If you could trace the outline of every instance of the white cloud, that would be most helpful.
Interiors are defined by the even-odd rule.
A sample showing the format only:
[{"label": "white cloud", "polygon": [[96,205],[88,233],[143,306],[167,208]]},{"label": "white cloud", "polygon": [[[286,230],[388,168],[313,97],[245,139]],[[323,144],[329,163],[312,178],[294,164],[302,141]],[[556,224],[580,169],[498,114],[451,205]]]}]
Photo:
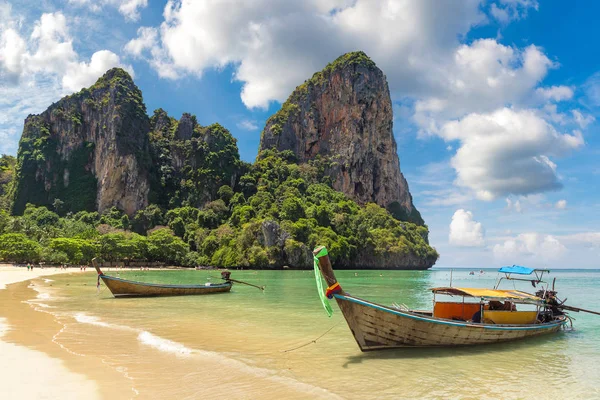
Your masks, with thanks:
[{"label": "white cloud", "polygon": [[573,117],[578,125],[583,129],[584,129],[589,125],[595,121],[595,118],[591,115],[585,115],[580,112],[580,111],[576,110],[572,110],[572,113]]},{"label": "white cloud", "polygon": [[497,20],[502,23],[506,23],[510,22],[511,18],[508,11],[505,8],[499,7],[494,3],[491,6],[490,11],[491,15]]},{"label": "white cloud", "polygon": [[555,96],[564,95],[563,89],[545,89],[538,93],[532,92],[546,75],[549,69],[557,66],[538,47],[531,45],[522,50],[503,45],[492,39],[479,39],[468,45],[461,45],[455,51],[452,58],[438,71],[430,71],[436,74],[438,85],[432,95],[425,95],[415,103],[415,120],[424,133],[437,133],[439,127],[444,121],[476,112],[490,112],[503,107],[507,104],[526,104],[547,99],[543,96]]},{"label": "white cloud", "polygon": [[127,18],[136,22],[139,18],[139,11],[147,6],[147,0],[126,0],[124,1],[115,1],[118,5],[119,12]]},{"label": "white cloud", "polygon": [[600,72],[596,72],[596,73],[589,77],[584,84],[583,87],[586,97],[586,102],[589,106],[594,107],[600,107]]},{"label": "white cloud", "polygon": [[542,99],[547,100],[552,100],[557,102],[559,101],[568,100],[572,98],[574,93],[572,88],[565,86],[553,86],[548,88],[539,88],[535,91]]},{"label": "white cloud", "polygon": [[[117,55],[107,50],[101,50],[94,53],[89,62],[82,61],[73,47],[73,41],[68,28],[67,18],[61,12],[41,14],[40,19],[29,25],[20,22],[20,18],[12,18],[10,7],[0,6],[0,76],[3,91],[0,100],[0,152],[15,154],[19,135],[23,125],[24,118],[29,114],[38,114],[62,96],[90,85],[108,69],[119,65],[133,73],[131,67],[121,63]],[[33,26],[31,33],[28,38],[20,32],[28,26]]]},{"label": "white cloud", "polygon": [[481,200],[492,200],[500,196],[512,195],[525,195],[559,189],[561,185],[556,172],[556,165],[549,158],[563,156],[570,151],[583,146],[584,141],[580,132],[576,131],[572,134],[561,134],[551,125],[542,119],[534,112],[530,110],[520,111],[504,108],[490,114],[471,114],[459,120],[446,123],[441,129],[440,136],[448,141],[459,141],[460,147],[450,163],[457,173],[457,185],[471,189]]},{"label": "white cloud", "polygon": [[259,127],[256,121],[244,119],[237,123],[236,126],[241,129],[250,131],[254,131],[259,129]]},{"label": "white cloud", "polygon": [[556,202],[555,207],[558,209],[566,209],[567,205],[567,201],[563,199]]},{"label": "white cloud", "polygon": [[67,92],[73,92],[78,91],[85,87],[91,86],[95,81],[109,69],[118,66],[122,67],[129,72],[132,77],[134,76],[133,68],[129,65],[123,65],[120,61],[119,56],[107,50],[102,50],[93,54],[89,62],[71,63],[68,67],[66,73],[62,79],[63,89]]},{"label": "white cloud", "polygon": [[158,31],[154,28],[150,27],[140,27],[137,32],[138,36],[136,39],[133,39],[127,43],[124,49],[126,52],[132,55],[137,58],[141,56],[143,51],[147,49],[151,49],[156,46],[157,42],[158,35]]},{"label": "white cloud", "polygon": [[473,215],[470,211],[466,211],[463,209],[459,209],[454,214],[450,224],[449,243],[453,245],[464,247],[479,247],[485,245],[484,232],[482,224],[473,220]]},{"label": "white cloud", "polygon": [[61,12],[42,14],[39,20],[35,22],[33,30],[27,43],[14,28],[5,29],[2,33],[0,64],[4,75],[8,76],[8,82],[14,85],[26,84],[31,85],[41,79],[61,78],[63,84],[62,93],[70,93],[90,85],[108,69],[117,66],[124,67],[133,73],[131,66],[122,65],[118,56],[112,52],[105,50],[98,51],[92,55],[90,62],[78,62],[79,57],[73,47],[73,41],[69,33],[66,18]]},{"label": "white cloud", "polygon": [[509,198],[506,198],[507,208],[509,210],[513,210],[518,213],[520,213],[522,212],[522,208],[520,200],[513,201]]},{"label": "white cloud", "polygon": [[538,2],[535,0],[500,0],[499,4],[493,3],[490,8],[490,14],[500,22],[505,24],[513,20],[521,19],[526,17],[527,13],[530,8],[537,10],[539,6]]},{"label": "white cloud", "polygon": [[120,13],[127,19],[131,21],[137,21],[140,16],[140,10],[147,6],[147,0],[69,0],[69,3],[79,6],[84,6],[95,12],[100,12],[104,6],[116,7]]},{"label": "white cloud", "polygon": [[600,247],[600,232],[584,232],[580,233],[561,236],[562,241],[577,245],[578,244],[590,247]]},{"label": "white cloud", "polygon": [[496,244],[493,248],[494,256],[498,259],[512,263],[516,263],[523,259],[539,259],[543,261],[554,261],[564,255],[567,249],[557,238],[551,235],[545,235],[537,233],[524,233],[509,239],[500,244]]},{"label": "white cloud", "polygon": [[[442,69],[443,60],[452,55],[452,50],[458,43],[458,37],[466,34],[472,26],[484,21],[485,17],[479,9],[480,0],[470,0],[451,5],[432,0],[413,2],[388,1],[384,2],[339,0],[324,2],[316,0],[297,2],[238,1],[234,7],[225,2],[198,2],[182,0],[169,2],[164,11],[164,21],[160,27],[160,52],[155,51],[147,56],[153,59],[155,68],[169,64],[174,71],[173,76],[188,74],[199,75],[207,68],[221,68],[231,63],[236,66],[235,79],[243,82],[242,100],[249,107],[266,107],[272,100],[283,101],[296,86],[342,53],[359,49],[366,51],[387,74],[392,92],[404,95],[430,90],[437,86],[437,70]],[[424,69],[431,72],[427,77],[422,74]],[[398,64],[399,58],[407,61]]]},{"label": "white cloud", "polygon": [[42,14],[40,20],[36,22],[34,29],[31,35],[30,43],[36,49],[34,53],[27,55],[27,66],[30,70],[35,71],[59,73],[63,72],[68,64],[76,60],[77,56],[72,46],[72,41],[68,33],[66,19],[63,13],[59,13]]},{"label": "white cloud", "polygon": [[25,61],[24,57],[26,53],[26,44],[25,42],[14,29],[10,28],[2,32],[0,39],[0,80],[10,84],[14,84],[18,82],[23,70]]},{"label": "white cloud", "polygon": [[24,74],[32,72],[53,73],[62,73],[68,64],[76,59],[76,54],[73,49],[66,25],[66,19],[62,13],[43,14],[35,24],[28,43],[23,39],[17,30],[11,27],[5,28],[1,33],[0,52],[0,64],[3,75],[7,75],[7,81],[12,84],[17,84],[19,80]]}]

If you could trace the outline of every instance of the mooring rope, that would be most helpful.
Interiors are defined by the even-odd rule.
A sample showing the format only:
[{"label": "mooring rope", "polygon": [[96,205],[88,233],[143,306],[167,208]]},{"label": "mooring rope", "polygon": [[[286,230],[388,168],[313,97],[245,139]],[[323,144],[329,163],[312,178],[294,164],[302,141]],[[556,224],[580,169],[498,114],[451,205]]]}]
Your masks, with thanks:
[{"label": "mooring rope", "polygon": [[283,353],[288,353],[307,346],[314,343],[316,344],[317,341],[323,337],[339,324],[339,321],[338,323],[332,326],[326,331],[318,337],[308,342],[296,347],[286,350],[280,351]]}]

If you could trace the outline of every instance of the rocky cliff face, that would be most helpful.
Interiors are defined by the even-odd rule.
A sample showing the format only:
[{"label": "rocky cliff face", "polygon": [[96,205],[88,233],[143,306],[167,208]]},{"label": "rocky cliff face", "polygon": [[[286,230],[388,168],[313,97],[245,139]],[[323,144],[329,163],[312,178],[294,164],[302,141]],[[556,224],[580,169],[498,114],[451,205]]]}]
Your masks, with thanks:
[{"label": "rocky cliff face", "polygon": [[108,71],[90,88],[62,99],[39,115],[30,115],[26,120],[19,148],[15,178],[13,212],[20,215],[27,203],[50,206],[57,198],[64,202],[65,211],[94,210],[101,212],[114,206],[130,214],[147,205],[149,187],[148,170],[150,164],[148,135],[149,123],[141,93],[127,73],[121,69],[116,68]]},{"label": "rocky cliff face", "polygon": [[362,51],[343,55],[296,89],[278,112],[268,120],[261,137],[260,150],[274,148],[280,151],[289,150],[293,151],[301,163],[321,157],[326,163],[325,173],[331,177],[334,189],[343,192],[361,204],[374,202],[388,209],[396,218],[422,224],[423,220],[413,204],[407,183],[400,170],[397,148],[392,129],[393,122],[392,105],[386,79],[382,71]]}]

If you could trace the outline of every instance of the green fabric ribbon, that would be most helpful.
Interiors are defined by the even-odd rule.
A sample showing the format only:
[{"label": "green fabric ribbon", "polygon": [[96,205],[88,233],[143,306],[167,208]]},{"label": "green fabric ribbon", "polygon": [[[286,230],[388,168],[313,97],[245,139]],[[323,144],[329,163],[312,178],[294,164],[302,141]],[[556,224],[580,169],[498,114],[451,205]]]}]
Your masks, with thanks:
[{"label": "green fabric ribbon", "polygon": [[329,317],[331,317],[333,312],[332,308],[327,298],[324,293],[322,280],[318,265],[319,257],[321,257],[328,254],[327,249],[323,248],[318,254],[314,256],[314,267],[316,283],[320,299]]}]

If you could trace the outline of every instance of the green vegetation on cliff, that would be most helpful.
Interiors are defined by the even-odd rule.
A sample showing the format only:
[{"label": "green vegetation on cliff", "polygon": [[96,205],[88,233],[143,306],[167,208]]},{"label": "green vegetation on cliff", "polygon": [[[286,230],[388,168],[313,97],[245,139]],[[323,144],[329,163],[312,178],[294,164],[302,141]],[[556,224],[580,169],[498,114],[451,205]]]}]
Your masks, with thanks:
[{"label": "green vegetation on cliff", "polygon": [[0,257],[6,261],[43,261],[51,263],[85,263],[96,255],[108,261],[127,259],[158,261],[188,266],[207,265],[226,267],[276,268],[286,265],[298,268],[308,268],[312,262],[311,249],[318,244],[325,244],[329,249],[335,267],[363,267],[371,259],[386,265],[385,259],[397,267],[413,264],[416,259],[423,260],[424,265],[432,265],[438,257],[437,252],[427,244],[427,227],[396,220],[384,209],[372,203],[361,207],[343,194],[332,189],[320,171],[324,168],[322,160],[300,165],[296,164],[292,152],[263,151],[247,173],[241,177],[235,190],[225,184],[218,189],[219,198],[199,208],[187,206],[165,210],[153,204],[141,210],[131,219],[115,208],[101,215],[96,212],[69,213],[64,218],[44,207],[27,206],[23,216],[10,216],[4,212],[0,216]]},{"label": "green vegetation on cliff", "polygon": [[10,192],[10,186],[12,184],[14,177],[14,171],[16,163],[16,158],[12,156],[8,155],[2,155],[0,158],[0,210],[4,210],[6,211],[10,210],[11,202],[9,194]]},{"label": "green vegetation on cliff", "polygon": [[180,122],[168,116],[164,110],[158,108],[150,120],[150,143],[152,162],[150,203],[155,203],[166,209],[183,206],[199,207],[216,198],[218,189],[224,185],[235,186],[236,180],[247,167],[240,159],[236,140],[227,129],[217,123],[204,127],[197,124],[194,116],[187,115],[191,130],[189,140],[176,137]]}]

